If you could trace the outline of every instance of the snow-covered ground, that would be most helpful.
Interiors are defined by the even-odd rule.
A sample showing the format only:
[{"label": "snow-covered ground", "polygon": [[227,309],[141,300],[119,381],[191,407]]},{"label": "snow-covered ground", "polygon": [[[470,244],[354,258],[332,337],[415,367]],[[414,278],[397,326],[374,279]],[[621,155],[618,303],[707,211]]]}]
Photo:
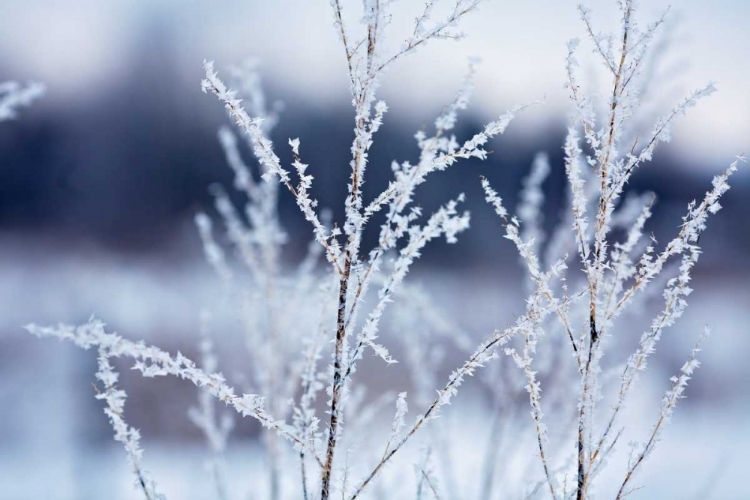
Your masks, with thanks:
[{"label": "snow-covered ground", "polygon": [[[80,254],[41,263],[31,257],[16,255],[0,264],[0,407],[0,499],[140,499],[133,487],[123,450],[113,441],[100,405],[93,397],[94,354],[49,340],[39,340],[25,333],[20,326],[31,321],[42,323],[85,321],[92,313],[104,319],[126,337],[153,342],[173,351],[196,353],[198,310],[218,298],[218,283],[202,261],[170,267],[156,262],[109,258],[83,259]],[[742,278],[704,274],[697,277],[690,310],[668,334],[642,385],[646,392],[630,405],[628,417],[635,439],[643,439],[658,414],[658,404],[669,377],[682,363],[703,323],[709,323],[715,332],[701,356],[703,363],[656,452],[636,483],[647,487],[632,494],[633,499],[747,499],[746,476],[750,446],[750,393],[746,390],[750,367],[746,362],[750,347],[747,326],[750,322],[750,288]],[[177,381],[144,381],[125,373],[124,387],[132,394],[126,411],[144,434],[145,463],[171,499],[212,499],[211,483],[204,465],[207,450],[186,417],[186,410],[195,400],[195,389]],[[434,269],[410,277],[430,290],[440,308],[477,338],[513,320],[522,305],[517,287],[501,274],[456,274]],[[449,410],[445,420],[452,430],[452,453],[455,476],[463,479],[479,474],[490,417],[471,381]],[[256,444],[257,428],[248,423],[241,426],[226,458],[235,499],[264,498],[266,470]],[[417,443],[386,471],[392,481],[413,481],[413,464],[419,450]],[[406,389],[396,367],[389,378],[373,379],[365,366],[361,377],[373,391]],[[623,469],[616,466],[608,470],[599,498],[609,498],[607,487]],[[458,498],[477,498],[476,480],[460,491]],[[219,354],[241,367],[241,355],[227,350]],[[511,479],[517,472],[512,457],[503,456]],[[446,371],[461,361],[460,353],[447,359]],[[158,392],[165,389],[178,391],[165,398]],[[292,493],[298,485],[289,483],[286,491]],[[291,455],[289,467],[299,466]],[[230,379],[242,380],[229,372]]]}]

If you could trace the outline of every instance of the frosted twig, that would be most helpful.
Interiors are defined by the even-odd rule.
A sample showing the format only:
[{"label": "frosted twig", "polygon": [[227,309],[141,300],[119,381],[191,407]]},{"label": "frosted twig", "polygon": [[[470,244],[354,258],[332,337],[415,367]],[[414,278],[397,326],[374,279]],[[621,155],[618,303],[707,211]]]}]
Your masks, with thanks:
[{"label": "frosted twig", "polygon": [[120,376],[109,363],[110,348],[100,345],[98,357],[98,371],[95,376],[104,386],[104,392],[97,392],[96,398],[105,401],[106,405],[105,412],[115,433],[114,439],[122,443],[127,453],[136,482],[147,500],[166,500],[165,496],[158,491],[157,486],[150,473],[143,468],[141,463],[143,451],[140,447],[140,432],[126,423],[123,416],[125,402],[127,397],[125,391],[118,389],[116,384]]},{"label": "frosted twig", "polygon": [[5,82],[0,82],[0,122],[16,118],[19,108],[29,106],[35,101],[43,97],[46,92],[46,85],[36,82],[32,82],[24,86],[14,81],[9,81]]},{"label": "frosted twig", "polygon": [[640,466],[653,450],[658,442],[664,425],[669,422],[674,409],[680,399],[684,398],[684,392],[693,373],[701,364],[696,358],[702,343],[710,334],[710,330],[706,327],[692,351],[688,359],[681,368],[679,374],[671,378],[672,385],[663,398],[660,415],[647,441],[631,462],[625,477],[618,491],[616,500],[621,500],[627,493],[626,488]]},{"label": "frosted twig", "polygon": [[437,23],[433,26],[425,29],[425,25],[433,6],[437,2],[434,0],[428,0],[423,14],[416,21],[413,34],[404,44],[400,50],[385,61],[378,68],[378,72],[383,70],[392,63],[398,59],[412,52],[419,47],[425,45],[429,40],[436,39],[459,39],[463,36],[460,32],[452,31],[451,28],[457,25],[461,18],[476,9],[483,0],[456,0],[456,3],[450,15],[443,21]]},{"label": "frosted twig", "polygon": [[482,341],[467,361],[450,375],[448,383],[439,391],[437,396],[425,412],[418,417],[415,423],[405,435],[377,465],[361,483],[349,500],[354,500],[386,464],[417,431],[429,420],[436,418],[441,407],[450,403],[467,376],[472,376],[478,368],[482,367],[491,360],[497,357],[496,349],[506,344],[512,338],[532,328],[557,308],[559,304],[549,305],[539,305],[531,300],[527,305],[527,312],[516,321],[514,325],[503,330],[497,330],[490,336]]},{"label": "frosted twig", "polygon": [[175,357],[156,347],[127,340],[114,333],[107,333],[104,329],[104,323],[96,319],[92,319],[87,323],[76,327],[62,324],[54,327],[46,327],[30,324],[25,327],[29,332],[39,337],[53,337],[71,342],[84,349],[95,347],[105,349],[108,357],[128,357],[135,361],[133,369],[140,371],[144,377],[153,377],[171,375],[188,380],[221,401],[230,406],[242,416],[249,416],[259,421],[262,425],[301,448],[309,446],[300,439],[286,422],[274,419],[266,412],[263,399],[253,394],[235,395],[234,389],[227,385],[222,374],[209,374],[196,367],[195,363],[178,352]]},{"label": "frosted twig", "polygon": [[241,105],[241,101],[237,96],[235,91],[228,89],[215,72],[212,61],[205,61],[204,66],[207,76],[201,83],[202,90],[206,92],[211,91],[223,102],[230,116],[241,130],[247,134],[253,146],[254,154],[265,168],[264,179],[269,179],[274,176],[278,176],[281,181],[293,195],[305,217],[313,226],[316,239],[326,248],[328,260],[338,268],[339,252],[336,246],[328,244],[329,236],[314,210],[317,203],[309,198],[307,193],[312,177],[308,176],[300,181],[301,193],[293,186],[288,172],[282,167],[279,159],[274,152],[272,143],[265,135],[261,127],[262,122],[251,118]]},{"label": "frosted twig", "polygon": [[523,188],[520,194],[520,201],[516,212],[521,225],[521,232],[520,236],[523,241],[532,242],[535,255],[540,255],[540,250],[545,238],[545,234],[542,225],[543,218],[542,209],[544,202],[544,193],[541,186],[550,173],[549,159],[546,153],[537,153],[534,159],[530,173],[523,181]]}]

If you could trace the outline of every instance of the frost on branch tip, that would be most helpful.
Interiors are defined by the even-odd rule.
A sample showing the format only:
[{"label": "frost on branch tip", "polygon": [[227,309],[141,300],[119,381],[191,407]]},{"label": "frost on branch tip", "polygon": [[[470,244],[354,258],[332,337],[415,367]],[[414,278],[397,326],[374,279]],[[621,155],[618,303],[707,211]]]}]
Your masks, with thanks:
[{"label": "frost on branch tip", "polygon": [[228,88],[219,77],[215,70],[213,61],[204,61],[205,77],[201,83],[201,88],[204,93],[210,92],[216,95],[224,104],[227,111],[238,127],[249,136],[252,142],[254,153],[260,162],[266,169],[263,177],[279,176],[282,182],[289,182],[290,178],[286,170],[281,166],[279,158],[274,154],[272,143],[265,135],[262,129],[262,121],[250,117],[242,106],[242,100],[237,97],[237,92]]},{"label": "frost on branch tip", "polygon": [[24,86],[14,81],[8,81],[6,82],[0,82],[0,122],[16,118],[20,107],[29,107],[35,101],[43,97],[46,92],[46,85],[36,82],[32,82]]},{"label": "frost on branch tip", "polygon": [[544,202],[544,192],[541,186],[550,174],[551,170],[547,153],[536,153],[531,170],[528,176],[524,179],[521,194],[521,200],[517,210],[517,214],[522,226],[521,239],[527,242],[532,242],[536,254],[538,255],[545,236],[542,225],[543,219],[542,211]]},{"label": "frost on branch tip", "polygon": [[[310,197],[308,192],[313,177],[304,173],[307,166],[301,162],[298,155],[299,149],[299,139],[289,140],[295,154],[294,166],[301,179],[297,187],[293,186],[289,172],[283,167],[263,126],[265,118],[251,118],[242,106],[242,100],[237,97],[237,92],[227,88],[214,69],[213,62],[205,61],[204,66],[206,77],[200,84],[204,93],[210,92],[214,94],[224,103],[229,115],[241,131],[245,132],[255,155],[263,169],[261,177],[266,181],[270,181],[272,177],[278,176],[279,180],[294,196],[297,204],[308,221],[312,224],[316,240],[325,247],[328,260],[338,266],[340,252],[338,244],[326,230],[315,211],[318,202]],[[250,177],[241,163],[231,136],[225,131],[220,137],[225,148],[229,162],[236,174],[235,184],[239,187],[246,189],[251,198],[255,197]]]}]

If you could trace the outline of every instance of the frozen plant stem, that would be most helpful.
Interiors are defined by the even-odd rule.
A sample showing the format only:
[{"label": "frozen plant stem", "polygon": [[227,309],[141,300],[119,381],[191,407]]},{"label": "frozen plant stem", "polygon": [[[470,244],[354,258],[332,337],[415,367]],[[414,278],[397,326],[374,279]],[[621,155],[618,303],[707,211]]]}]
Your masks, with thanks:
[{"label": "frozen plant stem", "polygon": [[[371,115],[379,75],[393,61],[431,39],[446,35],[450,26],[454,26],[466,14],[475,8],[480,1],[467,2],[459,0],[452,14],[446,22],[437,25],[429,32],[416,36],[420,23],[424,20],[418,19],[415,35],[404,48],[389,58],[381,59],[380,46],[390,20],[390,15],[387,11],[388,2],[379,0],[367,0],[363,6],[366,25],[366,37],[355,46],[364,48],[364,54],[356,53],[357,49],[350,47],[339,0],[332,0],[331,4],[334,15],[334,23],[339,31],[344,48],[351,84],[351,89],[355,111],[355,136],[352,146],[352,172],[348,195],[345,203],[346,211],[345,233],[347,237],[343,258],[343,267],[340,272],[335,341],[333,360],[333,378],[331,386],[328,435],[324,465],[321,474],[321,500],[328,500],[338,437],[343,386],[354,365],[349,364],[344,375],[344,364],[348,322],[354,315],[354,309],[362,291],[361,286],[356,293],[350,318],[347,317],[349,284],[354,263],[359,261],[359,251],[362,231],[367,218],[362,213],[362,199],[361,190],[367,158],[373,135],[380,126],[385,108],[384,103],[378,103],[374,120]],[[355,351],[351,364],[361,354]],[[371,265],[365,276],[365,280],[369,279]]]},{"label": "frozen plant stem", "polygon": [[622,22],[622,44],[620,57],[615,74],[610,106],[611,110],[608,126],[606,147],[600,161],[600,194],[597,215],[597,226],[594,259],[595,263],[593,268],[589,267],[590,305],[589,321],[590,325],[588,353],[583,376],[578,426],[578,449],[577,500],[584,500],[587,481],[587,469],[586,440],[587,420],[593,419],[593,415],[587,414],[594,409],[588,406],[593,355],[598,346],[599,334],[597,327],[597,309],[600,277],[605,255],[604,242],[609,209],[606,198],[609,182],[608,168],[615,138],[616,114],[620,96],[620,90],[625,62],[628,52],[628,41],[632,11],[632,0],[625,0],[623,5]]},{"label": "frozen plant stem", "polygon": [[345,317],[349,276],[351,269],[351,259],[346,254],[344,269],[339,282],[339,289],[334,360],[334,370],[330,408],[329,430],[326,453],[326,457],[322,472],[321,485],[321,499],[328,499],[330,492],[330,482],[337,439],[339,402],[342,383],[342,363],[345,335]]}]

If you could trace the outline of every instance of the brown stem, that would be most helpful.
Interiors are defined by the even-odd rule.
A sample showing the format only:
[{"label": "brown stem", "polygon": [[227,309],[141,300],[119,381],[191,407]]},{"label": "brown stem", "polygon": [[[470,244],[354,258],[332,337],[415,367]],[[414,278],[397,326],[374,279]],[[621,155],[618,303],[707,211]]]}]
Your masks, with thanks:
[{"label": "brown stem", "polygon": [[589,277],[590,285],[590,326],[588,359],[583,374],[583,383],[581,397],[581,407],[579,413],[578,440],[578,472],[576,500],[585,500],[587,483],[586,436],[585,422],[592,417],[587,414],[587,402],[590,395],[589,379],[591,375],[592,359],[600,337],[596,325],[599,274],[603,264],[606,223],[608,207],[608,166],[614,145],[615,139],[615,130],[616,112],[621,91],[622,76],[628,51],[629,21],[632,11],[631,5],[627,5],[623,21],[624,25],[620,58],[613,87],[611,109],[608,131],[607,148],[600,161],[600,193],[598,211],[598,224],[595,245],[594,266]]},{"label": "brown stem", "polygon": [[342,383],[342,362],[344,343],[346,330],[345,325],[346,303],[349,278],[351,270],[351,257],[347,255],[342,276],[340,278],[337,317],[337,327],[334,360],[334,371],[331,402],[329,432],[325,464],[322,471],[321,486],[321,500],[328,500],[330,493],[330,482],[337,439],[339,405]]},{"label": "brown stem", "polygon": [[[337,325],[334,358],[334,370],[331,401],[329,428],[329,435],[327,444],[326,459],[322,472],[321,483],[321,500],[328,500],[330,493],[330,482],[337,439],[338,420],[340,396],[344,378],[342,376],[343,353],[347,327],[346,319],[348,286],[351,273],[353,259],[356,258],[354,243],[359,228],[355,227],[351,229],[346,248],[344,267],[340,275],[337,314]],[[364,146],[361,142],[361,135],[366,125],[365,120],[361,117],[357,122],[357,132],[354,147],[355,152],[353,162],[352,189],[346,204],[356,210],[361,195],[359,191],[360,179],[360,169],[363,158],[361,152]],[[366,95],[360,95],[356,105],[366,102]]]},{"label": "brown stem", "polygon": [[299,456],[300,456],[301,477],[303,497],[303,500],[308,500],[307,480],[306,475],[305,457],[304,452],[300,452]]}]

